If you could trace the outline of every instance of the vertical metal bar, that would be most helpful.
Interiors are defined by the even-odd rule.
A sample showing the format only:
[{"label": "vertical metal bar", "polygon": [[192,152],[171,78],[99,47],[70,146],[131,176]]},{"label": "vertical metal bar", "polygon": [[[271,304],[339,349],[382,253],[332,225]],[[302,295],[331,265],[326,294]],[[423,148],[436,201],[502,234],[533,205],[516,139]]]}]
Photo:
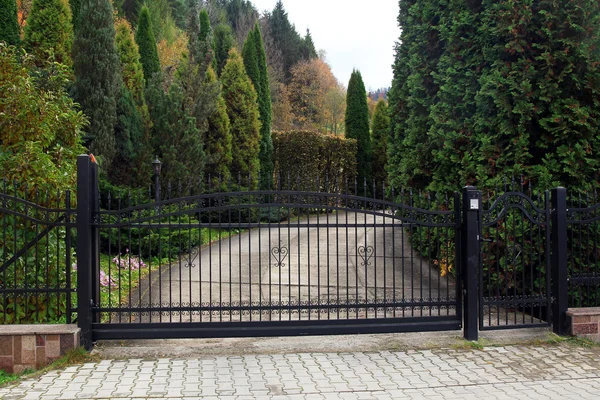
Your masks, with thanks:
[{"label": "vertical metal bar", "polygon": [[455,225],[454,229],[455,235],[455,253],[456,283],[455,293],[454,293],[456,300],[456,316],[462,327],[463,315],[462,290],[462,284],[463,280],[461,279],[462,275],[462,253],[461,249],[462,241],[461,216],[461,210],[460,193],[454,191],[454,203]]},{"label": "vertical metal bar", "polygon": [[[91,190],[90,188],[91,217],[90,221],[92,225],[91,227],[92,243],[91,242],[92,253],[91,276],[92,288],[91,297],[95,306],[100,305],[100,286],[99,282],[100,270],[100,233],[99,228],[93,225],[95,222],[99,222],[100,217],[98,213],[100,208],[100,198],[98,184],[98,164],[92,161],[90,168],[90,180]],[[100,313],[92,313],[92,323],[100,322]]]},{"label": "vertical metal bar", "polygon": [[464,338],[470,341],[474,341],[478,340],[478,299],[479,295],[478,284],[480,248],[480,239],[481,203],[481,193],[474,186],[468,186],[463,189],[463,249],[463,278],[465,285],[464,300],[465,304],[464,327]]},{"label": "vertical metal bar", "polygon": [[92,324],[91,313],[92,291],[92,278],[91,274],[92,264],[92,260],[91,199],[90,181],[91,175],[91,162],[89,156],[84,154],[77,157],[77,266],[78,312],[78,326],[81,331],[81,338],[82,344],[87,350],[91,350],[93,346],[92,341]]},{"label": "vertical metal bar", "polygon": [[71,273],[72,269],[71,262],[71,250],[72,246],[71,225],[71,215],[72,211],[71,206],[71,193],[68,189],[65,194],[66,218],[65,238],[66,256],[65,262],[66,274],[66,320],[67,324],[72,324],[72,290]]},{"label": "vertical metal bar", "polygon": [[552,272],[553,294],[555,301],[553,312],[553,330],[556,334],[563,335],[568,334],[567,318],[566,314],[568,307],[568,278],[567,255],[567,212],[566,199],[567,193],[565,188],[559,187],[551,190],[552,214],[551,248],[552,250]]}]

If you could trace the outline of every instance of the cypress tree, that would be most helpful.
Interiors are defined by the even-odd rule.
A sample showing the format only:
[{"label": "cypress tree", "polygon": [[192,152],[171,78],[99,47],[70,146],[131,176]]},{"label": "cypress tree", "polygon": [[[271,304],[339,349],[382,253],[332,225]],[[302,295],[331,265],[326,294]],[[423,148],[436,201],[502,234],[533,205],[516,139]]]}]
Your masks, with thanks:
[{"label": "cypress tree", "polygon": [[139,47],[140,59],[143,69],[146,82],[150,80],[154,74],[160,72],[160,64],[156,42],[152,27],[152,24],[148,7],[144,5],[139,14],[137,29],[135,36],[135,40]]},{"label": "cypress tree", "polygon": [[143,181],[139,182],[136,178],[137,173],[135,164],[137,145],[142,144],[143,134],[143,123],[142,118],[135,104],[133,96],[129,89],[123,84],[117,104],[117,121],[115,125],[115,144],[116,148],[115,157],[107,175],[112,183],[129,186],[137,186],[140,184],[144,185],[147,181]]},{"label": "cypress tree", "polygon": [[246,73],[243,60],[234,47],[230,52],[229,59],[223,70],[221,77],[223,88],[223,96],[227,109],[227,113],[231,124],[232,144],[232,162],[231,173],[234,180],[239,176],[243,178],[249,177],[251,190],[258,186],[258,176],[260,165],[259,155],[260,149],[260,130],[259,113],[257,101],[257,95],[250,79]]},{"label": "cypress tree", "polygon": [[70,66],[72,65],[71,53],[71,49],[73,42],[73,29],[71,19],[71,12],[70,7],[66,0],[33,0],[32,7],[25,28],[24,47],[27,51],[33,54],[40,60],[46,60],[48,57],[48,51],[52,50],[55,61]]},{"label": "cypress tree", "polygon": [[207,62],[212,65],[213,69],[217,68],[216,60],[214,56],[214,52],[215,44],[214,37],[210,23],[210,19],[206,9],[202,9],[199,15],[200,23],[200,28],[199,39],[202,44],[202,51],[204,56],[208,57]]},{"label": "cypress tree", "polygon": [[388,114],[388,108],[385,100],[380,100],[377,104],[373,115],[371,133],[372,131],[372,138],[373,156],[372,169],[373,179],[377,186],[377,195],[381,198],[383,194],[381,191],[382,185],[387,182],[387,174],[385,169],[387,162],[387,138],[390,127],[390,118]]},{"label": "cypress tree", "polygon": [[354,69],[349,80],[347,95],[347,106],[345,116],[345,126],[346,138],[357,139],[357,167],[359,188],[362,186],[365,179],[371,180],[371,141],[369,129],[369,119],[366,90],[360,72]]},{"label": "cypress tree", "polygon": [[266,189],[269,184],[269,180],[272,176],[274,167],[273,154],[273,145],[271,133],[272,115],[272,106],[269,80],[265,50],[259,25],[258,22],[255,26],[253,37],[255,42],[259,75],[260,80],[258,86],[260,89],[258,96],[261,127],[260,157],[261,179],[261,188]]},{"label": "cypress tree", "polygon": [[17,9],[16,0],[0,0],[0,42],[5,42],[9,45],[19,45],[20,41],[20,28],[18,24]]},{"label": "cypress tree", "polygon": [[226,24],[220,24],[215,27],[214,32],[214,42],[215,46],[214,48],[216,68],[216,73],[220,76],[223,68],[227,62],[228,56],[230,50],[233,46],[234,40],[233,33],[230,26]]},{"label": "cypress tree", "polygon": [[[205,175],[211,176],[213,179],[217,178],[217,181],[228,182],[231,176],[230,171],[232,160],[232,139],[230,122],[228,117],[226,104],[221,94],[219,94],[216,107],[215,112],[208,117],[208,130],[205,136],[204,145],[207,159]],[[217,82],[217,75],[211,67],[207,73],[207,81],[209,84]]]},{"label": "cypress tree", "polygon": [[[140,123],[139,127],[129,129],[136,132],[141,129],[141,136],[136,134],[130,135],[133,147],[131,175],[133,179],[131,183],[140,183],[147,182],[150,177],[150,173],[146,165],[151,162],[152,152],[150,141],[151,128],[152,124],[144,96],[144,77],[138,49],[129,21],[119,17],[115,22],[116,35],[115,40],[120,59],[122,81],[129,93],[122,92],[120,103],[117,113],[119,122],[121,122],[123,113],[128,110],[128,97],[131,96],[134,102],[139,119],[133,115],[129,123]],[[120,136],[116,127],[117,149],[119,148],[118,137]]]},{"label": "cypress tree", "polygon": [[196,188],[202,177],[205,163],[205,154],[203,150],[201,135],[197,128],[195,119],[184,105],[186,100],[184,92],[177,83],[172,84],[168,93],[163,92],[161,78],[156,74],[148,83],[146,94],[148,105],[154,124],[152,131],[152,140],[155,153],[160,159],[163,164],[161,174],[161,178],[165,184],[169,183],[177,185],[181,184],[182,194]]},{"label": "cypress tree", "polygon": [[81,0],[69,0],[70,7],[71,11],[71,16],[72,16],[71,20],[74,32],[77,32],[79,25],[79,16],[81,5]]},{"label": "cypress tree", "polygon": [[104,159],[105,167],[109,166],[116,152],[114,129],[116,121],[116,108],[117,98],[120,94],[120,84],[121,80],[119,56],[115,44],[115,32],[113,18],[113,10],[110,0],[83,0],[80,16],[82,23],[75,39],[74,46],[75,96],[81,105],[82,111],[89,117],[90,121],[86,137],[91,152]]}]

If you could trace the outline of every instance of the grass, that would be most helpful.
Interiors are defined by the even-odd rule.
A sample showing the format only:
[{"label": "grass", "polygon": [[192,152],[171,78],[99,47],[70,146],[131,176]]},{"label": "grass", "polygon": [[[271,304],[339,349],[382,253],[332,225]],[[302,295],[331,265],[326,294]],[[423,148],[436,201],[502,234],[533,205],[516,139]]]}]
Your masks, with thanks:
[{"label": "grass", "polygon": [[17,374],[7,373],[6,371],[0,370],[0,387],[12,383],[20,381],[24,379],[33,378],[37,377],[51,370],[62,369],[69,366],[89,362],[95,362],[99,361],[99,357],[89,354],[84,348],[80,347],[69,351],[63,356],[46,366],[38,370],[33,370],[29,369]]}]

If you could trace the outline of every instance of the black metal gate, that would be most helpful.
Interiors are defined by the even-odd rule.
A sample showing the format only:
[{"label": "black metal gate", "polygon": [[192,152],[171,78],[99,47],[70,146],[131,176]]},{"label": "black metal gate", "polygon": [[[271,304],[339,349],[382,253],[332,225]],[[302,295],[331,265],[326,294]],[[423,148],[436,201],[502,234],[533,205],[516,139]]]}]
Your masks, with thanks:
[{"label": "black metal gate", "polygon": [[[358,186],[356,182],[330,182],[316,178],[305,182],[285,177],[264,190],[249,190],[243,182],[205,182],[213,192],[184,196],[171,188],[159,203],[140,204],[134,197],[107,193],[91,202],[105,205],[106,210],[92,210],[92,241],[99,245],[91,250],[92,276],[91,339],[257,336],[446,330],[460,329],[462,325],[460,285],[455,278],[459,263],[456,255],[460,216],[458,195],[437,202],[438,210],[433,210],[432,201],[407,193],[397,193],[392,189]],[[373,193],[389,193],[378,198]],[[391,199],[406,199],[401,204]]]},{"label": "black metal gate", "polygon": [[479,282],[479,330],[547,326],[551,324],[551,308],[552,304],[551,285],[551,210],[549,192],[534,193],[529,186],[524,192],[509,189],[499,196],[486,198],[483,205],[481,225],[481,252]]}]

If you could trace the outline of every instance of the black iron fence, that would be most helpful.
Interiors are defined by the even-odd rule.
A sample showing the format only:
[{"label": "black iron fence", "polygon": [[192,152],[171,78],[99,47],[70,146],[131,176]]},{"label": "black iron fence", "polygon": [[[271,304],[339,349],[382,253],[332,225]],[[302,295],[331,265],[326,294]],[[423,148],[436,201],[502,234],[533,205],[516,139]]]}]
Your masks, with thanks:
[{"label": "black iron fence", "polygon": [[12,182],[3,182],[0,198],[0,323],[79,323],[87,347],[96,339],[147,337],[191,337],[418,331],[465,328],[465,338],[476,339],[479,330],[552,325],[557,333],[566,333],[566,307],[600,305],[600,207],[595,196],[582,196],[568,202],[565,188],[543,193],[521,188],[483,194],[469,186],[462,193],[436,197],[359,182],[317,177],[276,177],[260,190],[241,178],[226,182],[208,177],[198,193],[181,193],[177,185],[164,187],[159,198],[128,193],[99,193],[97,165],[84,155],[78,159],[77,207],[69,191],[44,192]]},{"label": "black iron fence", "polygon": [[43,191],[14,182],[3,180],[0,189],[0,235],[2,242],[0,249],[0,324],[45,323],[71,323],[77,302],[75,298],[76,266],[73,244],[75,213],[74,205],[69,191]]}]

